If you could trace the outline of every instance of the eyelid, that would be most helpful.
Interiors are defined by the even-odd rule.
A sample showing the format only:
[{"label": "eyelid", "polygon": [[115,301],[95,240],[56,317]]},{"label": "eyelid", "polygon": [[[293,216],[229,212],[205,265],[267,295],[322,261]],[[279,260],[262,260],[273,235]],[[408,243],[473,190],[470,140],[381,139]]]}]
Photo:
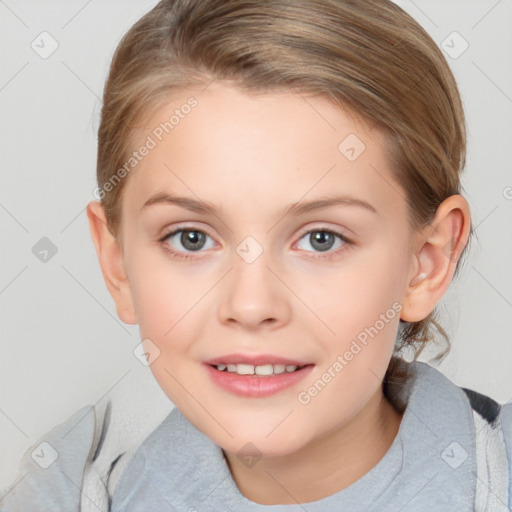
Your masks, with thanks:
[{"label": "eyelid", "polygon": [[159,241],[168,237],[172,234],[174,234],[179,231],[195,231],[203,233],[213,239],[216,239],[209,232],[207,228],[199,227],[190,225],[189,223],[184,222],[182,223],[178,223],[169,227],[165,227],[161,232],[161,235],[158,236]]},{"label": "eyelid", "polygon": [[347,235],[346,232],[353,233],[346,228],[339,227],[331,227],[326,224],[328,223],[318,223],[320,224],[300,231],[298,236],[300,241],[306,234],[313,232],[319,232],[323,231],[332,233],[339,236],[348,243],[353,243],[352,235]]},{"label": "eyelid", "polygon": [[[352,232],[346,228],[327,226],[327,223],[318,222],[318,225],[307,228],[301,229],[298,235],[299,239],[303,237],[306,234],[316,231],[328,231],[338,235],[347,241],[352,242],[351,235],[346,236],[345,231]],[[160,240],[169,236],[169,235],[181,230],[193,230],[201,232],[209,236],[213,239],[216,239],[206,228],[194,226],[186,222],[178,223],[171,227],[167,227],[162,230],[162,233],[159,237]]]}]

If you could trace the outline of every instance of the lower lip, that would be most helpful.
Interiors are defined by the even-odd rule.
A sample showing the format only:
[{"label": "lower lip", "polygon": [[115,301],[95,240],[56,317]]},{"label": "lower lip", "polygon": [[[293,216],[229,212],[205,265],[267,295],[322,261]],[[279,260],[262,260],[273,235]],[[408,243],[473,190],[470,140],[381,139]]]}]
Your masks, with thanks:
[{"label": "lower lip", "polygon": [[270,376],[246,375],[248,376],[239,375],[234,372],[220,371],[208,364],[206,364],[207,369],[213,381],[223,389],[238,396],[247,397],[266,397],[277,393],[293,386],[302,380],[311,373],[314,365],[308,365],[294,372],[287,372]]}]

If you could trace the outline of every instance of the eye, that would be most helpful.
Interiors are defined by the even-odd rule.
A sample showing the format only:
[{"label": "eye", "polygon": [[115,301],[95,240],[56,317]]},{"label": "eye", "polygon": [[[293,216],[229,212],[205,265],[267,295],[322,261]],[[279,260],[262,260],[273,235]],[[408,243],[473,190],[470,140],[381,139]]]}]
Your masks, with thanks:
[{"label": "eye", "polygon": [[[168,233],[158,240],[164,249],[177,259],[187,259],[193,257],[191,253],[198,252],[202,252],[202,249],[209,249],[215,246],[213,239],[206,233],[202,230],[189,228],[178,228]],[[315,229],[307,232],[302,235],[298,243],[300,249],[316,253],[318,258],[328,258],[337,254],[353,244],[345,236],[340,233],[326,229]],[[306,243],[306,247],[300,246],[303,239]],[[327,253],[324,257],[321,253]],[[307,248],[308,244],[312,249]]]},{"label": "eye", "polygon": [[[199,252],[203,249],[208,249],[214,246],[213,240],[206,232],[196,229],[186,229],[183,228],[174,230],[167,234],[159,240],[163,245],[166,250],[178,257],[188,258],[187,252]],[[212,243],[208,244],[208,238]]]},{"label": "eye", "polygon": [[305,239],[306,247],[298,247],[301,249],[309,251],[308,244],[314,252],[326,252],[330,251],[329,254],[339,252],[331,249],[339,249],[350,244],[349,240],[341,234],[327,229],[317,229],[315,230],[311,230],[302,235],[302,236],[298,243],[300,245],[301,241]]}]

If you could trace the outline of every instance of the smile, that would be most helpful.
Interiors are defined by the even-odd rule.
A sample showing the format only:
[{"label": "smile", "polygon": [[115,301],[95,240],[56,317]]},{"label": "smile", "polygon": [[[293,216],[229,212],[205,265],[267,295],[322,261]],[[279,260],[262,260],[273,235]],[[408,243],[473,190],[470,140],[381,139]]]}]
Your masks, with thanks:
[{"label": "smile", "polygon": [[267,364],[255,366],[248,364],[219,364],[215,366],[218,371],[223,371],[232,373],[236,373],[239,375],[248,375],[269,376],[281,374],[286,372],[291,373],[303,368],[304,366],[278,364]]},{"label": "smile", "polygon": [[267,364],[254,366],[249,364],[229,364],[219,363],[215,365],[209,364],[204,365],[213,383],[221,389],[237,396],[259,398],[270,396],[297,385],[313,370],[315,364],[309,364],[304,366],[275,364]]}]

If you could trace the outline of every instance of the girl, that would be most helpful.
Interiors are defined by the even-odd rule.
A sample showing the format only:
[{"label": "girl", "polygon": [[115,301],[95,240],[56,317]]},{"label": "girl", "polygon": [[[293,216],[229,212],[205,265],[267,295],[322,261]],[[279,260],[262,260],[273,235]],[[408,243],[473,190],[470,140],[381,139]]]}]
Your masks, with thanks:
[{"label": "girl", "polygon": [[26,478],[2,500],[2,510],[221,511],[398,511],[509,510],[512,450],[512,409],[476,392],[457,387],[431,366],[399,357],[412,350],[414,360],[442,329],[435,319],[435,309],[459,268],[472,232],[468,203],[460,193],[460,174],[465,158],[465,121],[456,84],[442,53],[421,27],[396,5],[386,0],[316,0],[251,2],[238,0],[163,0],[131,28],[116,49],[106,86],[98,138],[97,197],[87,208],[91,234],[107,286],[124,323],[139,324],[145,360],[166,396],[176,406],[143,442],[126,451],[114,449],[110,406],[84,409],[44,438],[42,458],[53,448],[60,460],[45,472],[26,459]]}]

